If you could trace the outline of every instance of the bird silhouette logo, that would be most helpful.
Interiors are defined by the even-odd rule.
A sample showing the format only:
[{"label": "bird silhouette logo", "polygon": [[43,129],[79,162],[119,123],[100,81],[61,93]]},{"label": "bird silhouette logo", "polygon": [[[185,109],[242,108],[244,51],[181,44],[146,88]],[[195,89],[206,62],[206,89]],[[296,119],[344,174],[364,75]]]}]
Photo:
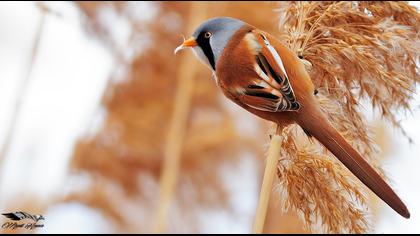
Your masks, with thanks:
[{"label": "bird silhouette logo", "polygon": [[3,213],[1,214],[5,216],[5,217],[13,221],[18,221],[26,219],[30,219],[34,221],[36,223],[40,220],[45,220],[45,218],[41,215],[37,214],[33,215],[22,211],[17,211],[19,212]]}]

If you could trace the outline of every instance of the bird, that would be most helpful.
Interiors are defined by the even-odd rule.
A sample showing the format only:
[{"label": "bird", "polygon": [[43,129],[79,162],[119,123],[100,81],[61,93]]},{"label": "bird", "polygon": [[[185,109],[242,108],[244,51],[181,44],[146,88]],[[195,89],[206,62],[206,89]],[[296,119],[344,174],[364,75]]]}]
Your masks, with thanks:
[{"label": "bird", "polygon": [[281,126],[293,124],[299,125],[308,136],[316,139],[323,145],[337,158],[365,185],[400,215],[406,218],[410,218],[410,213],[405,204],[393,190],[360,154],[347,141],[333,126],[321,109],[319,102],[316,97],[317,91],[301,59],[283,43],[270,34],[236,18],[226,17],[217,17],[206,20],[197,27],[191,37],[187,39],[173,51],[176,54],[183,49],[190,48],[199,60],[211,70],[216,83],[226,97],[244,109],[261,118],[275,123]]}]

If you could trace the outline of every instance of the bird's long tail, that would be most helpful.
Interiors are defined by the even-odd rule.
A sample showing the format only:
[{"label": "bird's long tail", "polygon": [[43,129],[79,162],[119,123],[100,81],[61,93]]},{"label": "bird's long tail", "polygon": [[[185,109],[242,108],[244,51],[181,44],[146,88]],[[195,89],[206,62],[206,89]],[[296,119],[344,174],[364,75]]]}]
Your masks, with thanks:
[{"label": "bird's long tail", "polygon": [[316,138],[320,142],[344,164],[347,168],[379,197],[403,217],[408,218],[410,217],[410,213],[405,205],[391,188],[357,151],[350,145],[330,123],[318,106],[312,106],[303,110],[298,117],[298,124],[309,134]]}]

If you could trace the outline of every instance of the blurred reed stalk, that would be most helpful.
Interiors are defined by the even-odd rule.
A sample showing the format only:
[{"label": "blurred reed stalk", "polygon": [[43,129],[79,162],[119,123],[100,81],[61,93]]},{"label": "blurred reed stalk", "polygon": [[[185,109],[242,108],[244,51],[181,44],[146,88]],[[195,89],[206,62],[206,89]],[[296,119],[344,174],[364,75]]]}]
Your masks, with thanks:
[{"label": "blurred reed stalk", "polygon": [[[168,212],[175,194],[175,186],[177,182],[179,173],[181,154],[187,126],[188,116],[190,110],[192,93],[194,86],[194,79],[197,69],[194,65],[195,61],[191,54],[184,54],[181,59],[177,75],[178,80],[178,84],[172,116],[170,123],[165,145],[164,154],[163,167],[161,171],[160,184],[160,193],[156,214],[154,230],[155,233],[164,233],[167,227]],[[206,13],[204,3],[196,2],[191,3],[190,12],[187,29],[190,33],[205,17]]]},{"label": "blurred reed stalk", "polygon": [[[41,15],[39,20],[38,25],[34,39],[31,52],[25,73],[20,85],[18,89],[16,94],[16,98],[11,115],[11,120],[7,130],[5,133],[5,140],[1,149],[0,154],[0,172],[3,168],[4,164],[6,158],[8,154],[12,143],[14,139],[14,136],[21,110],[22,104],[23,104],[30,80],[33,67],[38,51],[44,26],[46,14],[50,12],[50,11],[43,3],[39,2],[35,5],[40,11]],[[0,174],[0,184],[2,177]]]},{"label": "blurred reed stalk", "polygon": [[268,150],[268,154],[261,188],[258,205],[255,218],[254,223],[253,233],[258,234],[263,233],[265,220],[269,201],[272,189],[274,177],[276,175],[277,163],[280,152],[281,144],[281,138],[279,135],[279,128],[277,125],[276,133],[271,139],[270,145]]}]

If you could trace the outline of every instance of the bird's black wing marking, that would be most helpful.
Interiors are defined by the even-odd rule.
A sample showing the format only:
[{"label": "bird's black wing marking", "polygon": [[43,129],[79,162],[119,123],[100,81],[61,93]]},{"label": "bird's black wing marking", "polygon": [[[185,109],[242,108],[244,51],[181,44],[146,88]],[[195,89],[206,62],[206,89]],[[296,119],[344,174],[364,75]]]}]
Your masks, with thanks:
[{"label": "bird's black wing marking", "polygon": [[261,68],[262,72],[266,74],[267,76],[272,78],[276,83],[271,86],[276,89],[284,96],[278,97],[279,99],[277,108],[273,111],[295,111],[300,108],[300,104],[296,100],[294,93],[289,81],[289,78],[285,75],[282,77],[276,73],[273,68],[268,62],[265,56],[260,52],[256,57],[257,64]]},{"label": "bird's black wing marking", "polygon": [[[251,40],[255,40],[250,44],[255,50],[253,51],[255,58],[254,70],[257,76],[246,84],[243,88],[236,88],[235,92],[243,103],[255,109],[270,112],[293,111],[299,110],[300,105],[297,101],[282,61],[280,56],[264,35],[260,35],[264,42],[257,41],[254,35],[246,39]],[[260,46],[255,46],[256,43]]]}]

